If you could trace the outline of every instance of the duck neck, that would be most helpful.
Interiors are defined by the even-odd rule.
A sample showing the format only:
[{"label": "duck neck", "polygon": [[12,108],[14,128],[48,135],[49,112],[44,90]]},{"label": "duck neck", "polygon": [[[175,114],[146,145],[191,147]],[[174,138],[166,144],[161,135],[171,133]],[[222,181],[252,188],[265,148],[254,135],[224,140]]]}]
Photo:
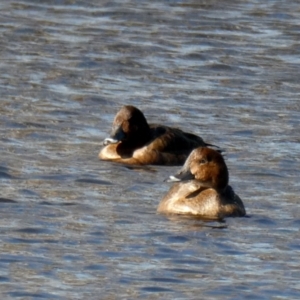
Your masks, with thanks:
[{"label": "duck neck", "polygon": [[149,126],[147,123],[140,127],[138,129],[128,140],[124,141],[125,143],[129,145],[133,148],[136,149],[142,147],[148,143],[151,139],[151,131]]},{"label": "duck neck", "polygon": [[214,187],[217,191],[221,193],[225,191],[228,185],[229,179],[229,175],[228,170],[226,166],[224,166],[220,171],[217,177],[217,179],[214,183]]}]

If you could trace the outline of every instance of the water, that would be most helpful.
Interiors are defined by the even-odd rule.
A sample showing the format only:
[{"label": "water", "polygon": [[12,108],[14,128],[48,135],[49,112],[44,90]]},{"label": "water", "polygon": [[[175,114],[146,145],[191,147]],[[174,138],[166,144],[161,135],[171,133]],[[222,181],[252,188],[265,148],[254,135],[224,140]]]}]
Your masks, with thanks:
[{"label": "water", "polygon": [[[291,1],[207,1],[68,1],[1,1],[0,6],[0,37],[1,154],[0,175],[1,180],[0,219],[0,299],[205,299],[296,299],[300,298],[299,271],[299,160],[300,141],[299,126],[299,46],[300,12],[298,3]],[[143,167],[135,168],[99,161],[97,157],[102,141],[108,134],[114,114],[124,104],[137,105],[150,121],[175,126],[200,135],[207,141],[226,149],[226,160],[230,170],[230,182],[244,202],[249,217],[206,223],[200,220],[180,217],[168,217],[156,214],[157,205],[170,186],[163,181],[179,167]]]}]

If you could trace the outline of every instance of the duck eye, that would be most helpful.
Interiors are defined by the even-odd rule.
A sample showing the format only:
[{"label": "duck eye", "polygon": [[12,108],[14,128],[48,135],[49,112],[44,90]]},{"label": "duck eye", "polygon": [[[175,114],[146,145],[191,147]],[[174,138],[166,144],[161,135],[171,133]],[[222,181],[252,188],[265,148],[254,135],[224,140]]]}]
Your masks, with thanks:
[{"label": "duck eye", "polygon": [[206,161],[208,160],[202,159],[198,162],[201,164],[204,164],[208,162]]}]

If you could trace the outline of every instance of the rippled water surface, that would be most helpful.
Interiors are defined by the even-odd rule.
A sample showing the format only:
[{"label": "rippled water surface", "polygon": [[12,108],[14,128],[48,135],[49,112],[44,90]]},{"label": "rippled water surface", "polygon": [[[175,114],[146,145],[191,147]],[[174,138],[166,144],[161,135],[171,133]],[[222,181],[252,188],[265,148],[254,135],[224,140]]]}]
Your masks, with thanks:
[{"label": "rippled water surface", "polygon": [[[0,113],[1,134],[0,265],[0,299],[255,299],[300,299],[300,270],[299,143],[300,7],[297,1],[79,1],[51,1],[1,1],[0,6]],[[156,215],[157,204],[170,187],[163,179],[177,171],[179,167],[130,167],[99,161],[97,157],[102,141],[108,134],[114,114],[124,104],[136,105],[144,112],[148,120],[182,128],[226,149],[226,160],[230,170],[231,184],[245,203],[248,218],[230,218],[223,222],[205,222],[194,219]]]}]

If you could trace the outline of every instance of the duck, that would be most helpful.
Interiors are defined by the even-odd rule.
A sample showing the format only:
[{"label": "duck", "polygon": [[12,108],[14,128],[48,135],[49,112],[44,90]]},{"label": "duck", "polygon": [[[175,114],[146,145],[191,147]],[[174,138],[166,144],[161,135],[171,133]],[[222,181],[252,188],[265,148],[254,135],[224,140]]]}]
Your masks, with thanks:
[{"label": "duck", "polygon": [[103,141],[103,147],[98,155],[101,160],[111,161],[125,164],[142,165],[182,165],[192,150],[200,146],[205,147],[211,146],[216,147],[218,146],[205,143],[202,138],[194,134],[185,132],[177,128],[154,124],[149,124],[141,110],[134,106],[130,105],[124,105],[117,113],[113,121],[111,135]]},{"label": "duck", "polygon": [[172,214],[183,214],[196,216],[207,219],[223,219],[226,217],[242,217],[246,215],[246,211],[242,201],[229,184],[229,172],[223,157],[221,153],[213,149],[205,147],[198,147],[192,151],[178,174],[169,177],[169,182],[175,182],[174,184],[160,202],[157,209],[157,213]]}]

